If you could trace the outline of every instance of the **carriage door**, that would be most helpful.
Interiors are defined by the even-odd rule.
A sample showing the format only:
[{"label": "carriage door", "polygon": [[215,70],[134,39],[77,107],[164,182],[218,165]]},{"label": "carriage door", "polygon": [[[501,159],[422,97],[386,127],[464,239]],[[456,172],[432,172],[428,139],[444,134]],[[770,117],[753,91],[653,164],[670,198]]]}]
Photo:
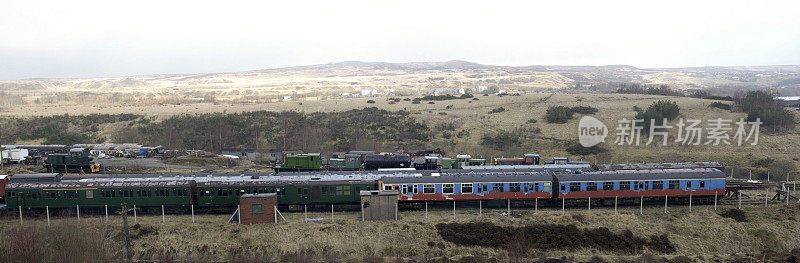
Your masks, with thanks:
[{"label": "carriage door", "polygon": [[311,195],[312,201],[316,201],[320,200],[320,187],[318,186],[312,186],[311,193]]}]

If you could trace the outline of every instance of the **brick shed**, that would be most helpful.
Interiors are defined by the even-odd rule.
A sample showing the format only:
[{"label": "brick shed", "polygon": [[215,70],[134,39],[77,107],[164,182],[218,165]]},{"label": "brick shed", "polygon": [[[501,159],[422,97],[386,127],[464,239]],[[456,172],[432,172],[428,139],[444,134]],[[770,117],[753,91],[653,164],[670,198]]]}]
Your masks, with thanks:
[{"label": "brick shed", "polygon": [[399,192],[395,190],[385,191],[387,190],[376,190],[372,191],[360,191],[361,199],[362,220],[370,221],[377,220],[397,220],[397,210],[398,196]]},{"label": "brick shed", "polygon": [[242,224],[275,223],[275,212],[274,208],[277,204],[277,198],[275,193],[265,193],[261,194],[245,194],[240,197],[240,221]]}]

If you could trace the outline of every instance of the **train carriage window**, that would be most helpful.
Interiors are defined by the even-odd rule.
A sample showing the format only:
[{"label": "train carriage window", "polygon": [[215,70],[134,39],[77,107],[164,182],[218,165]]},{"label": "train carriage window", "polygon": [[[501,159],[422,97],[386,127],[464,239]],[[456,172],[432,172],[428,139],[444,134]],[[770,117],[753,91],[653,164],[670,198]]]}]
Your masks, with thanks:
[{"label": "train carriage window", "polygon": [[473,191],[473,184],[471,183],[462,183],[461,186],[461,193],[472,193]]},{"label": "train carriage window", "polygon": [[[350,186],[344,186],[344,195],[351,195],[351,191]],[[306,189],[306,194],[308,190],[309,189]]]},{"label": "train carriage window", "polygon": [[228,196],[233,196],[234,194],[234,190],[232,189],[228,189]]},{"label": "train carriage window", "polygon": [[428,194],[430,194],[435,193],[435,189],[433,184],[424,184],[423,187],[423,193]]},{"label": "train carriage window", "polygon": [[668,188],[671,189],[678,189],[679,187],[679,181],[677,180],[671,180],[670,179]]},{"label": "train carriage window", "polygon": [[297,193],[298,195],[302,195],[302,189],[301,188],[297,188]]},{"label": "train carriage window", "polygon": [[705,181],[700,181],[699,184],[700,189],[701,188],[705,188]]},{"label": "train carriage window", "polygon": [[92,199],[94,197],[93,192],[93,190],[86,190],[86,198],[88,199]]},{"label": "train carriage window", "polygon": [[633,182],[626,181],[623,181],[619,182],[619,190],[630,190],[631,188],[631,183]]},{"label": "train carriage window", "polygon": [[569,184],[569,190],[570,192],[577,191],[581,191],[580,182],[572,182],[570,183]]},{"label": "train carriage window", "polygon": [[639,182],[638,185],[638,189],[641,190],[646,190],[647,188],[646,189],[646,184],[643,182]]},{"label": "train carriage window", "polygon": [[217,196],[222,196],[223,194],[223,193],[222,189],[217,189]]},{"label": "train carriage window", "polygon": [[662,190],[663,188],[663,181],[652,181],[652,189],[655,190]]},{"label": "train carriage window", "polygon": [[509,192],[519,192],[521,191],[519,183],[509,183]]},{"label": "train carriage window", "polygon": [[443,184],[442,187],[442,193],[445,194],[453,194],[454,192],[454,184]]},{"label": "train carriage window", "polygon": [[479,189],[481,193],[482,192],[483,193],[488,192],[488,184],[481,184]]},{"label": "train carriage window", "polygon": [[586,190],[589,191],[597,191],[597,183],[595,182],[587,182],[586,186]]},{"label": "train carriage window", "polygon": [[610,191],[614,189],[614,183],[612,182],[603,182],[603,190],[606,191]]},{"label": "train carriage window", "polygon": [[492,192],[498,192],[496,193],[504,192],[504,184],[502,183],[494,183],[492,186]]},{"label": "train carriage window", "polygon": [[324,195],[328,195],[328,187],[326,186],[322,186],[321,189],[321,194]]},{"label": "train carriage window", "polygon": [[174,196],[178,196],[177,191],[178,190],[173,188],[172,191],[172,195]]},{"label": "train carriage window", "polygon": [[692,181],[687,181],[686,183],[686,187],[690,189],[692,186]]},{"label": "train carriage window", "polygon": [[562,191],[566,191],[566,185],[565,183],[561,183],[560,186],[560,190]]},{"label": "train carriage window", "polygon": [[360,186],[356,186],[355,188],[355,192],[358,193],[360,193],[361,189],[361,187]]},{"label": "train carriage window", "polygon": [[285,188],[281,187],[280,188],[276,188],[275,190],[277,195],[280,196],[285,196]]},{"label": "train carriage window", "polygon": [[524,187],[524,191],[527,192],[535,191],[534,189],[536,185],[536,183],[525,183],[523,189]]}]

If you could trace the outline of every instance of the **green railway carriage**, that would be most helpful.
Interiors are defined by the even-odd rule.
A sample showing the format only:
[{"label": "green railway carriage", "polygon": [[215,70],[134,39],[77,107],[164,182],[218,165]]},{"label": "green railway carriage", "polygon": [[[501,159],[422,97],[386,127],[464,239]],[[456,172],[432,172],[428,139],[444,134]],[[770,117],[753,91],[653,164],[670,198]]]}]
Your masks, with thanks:
[{"label": "green railway carriage", "polygon": [[194,181],[149,181],[115,182],[108,181],[106,182],[46,182],[12,183],[7,186],[7,205],[11,208],[21,207],[26,208],[72,208],[77,205],[83,207],[103,207],[107,205],[111,207],[116,207],[124,203],[141,207],[156,206],[187,206],[192,204],[195,197],[193,191]]},{"label": "green railway carriage", "polygon": [[319,153],[310,153],[306,154],[286,154],[284,163],[280,164],[276,169],[282,171],[294,171],[317,170],[321,170],[322,164],[321,157]]},{"label": "green railway carriage", "polygon": [[329,163],[328,170],[337,171],[356,171],[362,169],[362,163],[361,156],[356,154],[346,154],[344,158],[330,158]]},{"label": "green railway carriage", "polygon": [[364,190],[377,190],[377,182],[366,180],[364,181],[340,181],[318,182],[271,182],[267,183],[261,182],[203,182],[197,183],[197,205],[202,206],[229,206],[238,204],[240,196],[244,194],[265,193],[277,193],[278,204],[285,205],[312,204],[356,203],[360,201],[359,191]]},{"label": "green railway carriage", "polygon": [[377,190],[377,182],[373,180],[335,180],[325,181],[318,177],[285,177],[275,176],[258,179],[232,180],[205,180],[205,178],[168,180],[159,178],[140,180],[102,180],[87,182],[36,182],[12,183],[8,185],[6,202],[10,209],[44,210],[48,206],[50,210],[82,208],[117,208],[123,203],[153,213],[160,211],[162,205],[169,210],[186,212],[193,204],[198,211],[225,211],[239,204],[239,199],[242,194],[265,193],[276,193],[279,205],[326,204],[335,204],[356,203],[360,201],[360,190]]}]

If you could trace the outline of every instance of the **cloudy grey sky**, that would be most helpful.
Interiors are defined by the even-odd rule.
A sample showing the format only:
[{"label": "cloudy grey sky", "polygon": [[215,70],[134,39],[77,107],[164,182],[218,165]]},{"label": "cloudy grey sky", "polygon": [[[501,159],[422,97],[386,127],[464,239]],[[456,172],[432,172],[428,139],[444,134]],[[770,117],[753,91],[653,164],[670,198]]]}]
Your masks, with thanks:
[{"label": "cloudy grey sky", "polygon": [[219,1],[58,1],[0,0],[0,79],[92,77],[171,73],[225,72],[355,60],[396,62],[462,60],[495,65],[596,65],[625,64],[640,67],[675,67],[717,65],[773,65],[800,64],[800,1],[475,1]]}]

